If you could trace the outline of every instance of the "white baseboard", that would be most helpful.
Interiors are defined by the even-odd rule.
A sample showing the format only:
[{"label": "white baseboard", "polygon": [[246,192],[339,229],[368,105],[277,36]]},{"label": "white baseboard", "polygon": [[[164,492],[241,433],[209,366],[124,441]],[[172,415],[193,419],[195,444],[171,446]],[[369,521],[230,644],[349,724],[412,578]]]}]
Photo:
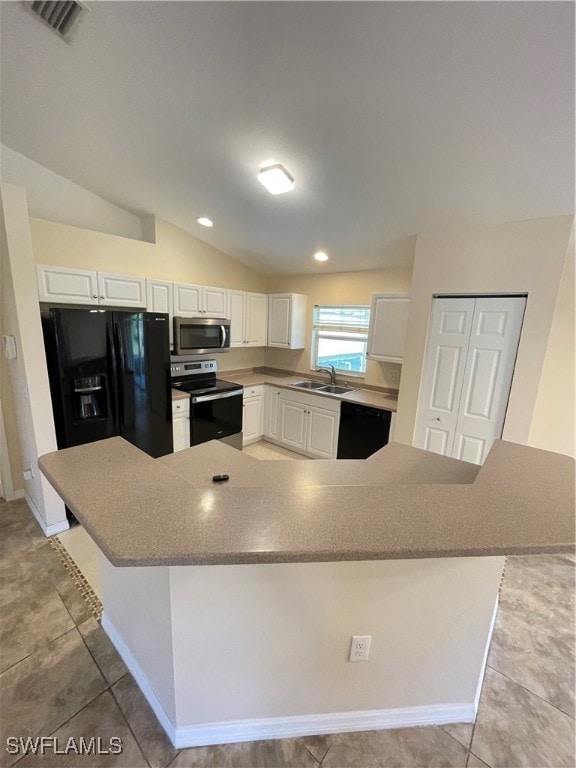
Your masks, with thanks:
[{"label": "white baseboard", "polygon": [[497,616],[499,604],[499,595],[497,595],[493,612],[482,662],[481,669],[474,702],[474,719],[475,719],[478,708],[488,657],[493,633]]},{"label": "white baseboard", "polygon": [[101,622],[102,627],[110,639],[124,662],[138,684],[141,690],[173,745],[176,746],[176,728],[165,711],[146,675],[133,655],[131,651],[118,631],[109,619],[105,611],[103,611]]},{"label": "white baseboard", "polygon": [[19,489],[10,491],[9,487],[3,488],[0,494],[7,502],[12,501],[19,499],[24,498],[25,493],[24,489]]},{"label": "white baseboard", "polygon": [[49,525],[45,521],[36,506],[27,492],[23,489],[22,495],[26,500],[31,510],[45,535],[48,537],[58,534],[70,528],[68,520],[61,521],[61,522]]},{"label": "white baseboard", "polygon": [[378,710],[342,712],[230,721],[176,727],[167,715],[144,672],[119,633],[104,611],[102,618],[102,626],[135,679],[175,748],[191,747],[269,739],[276,739],[335,733],[457,723],[470,723],[475,720],[475,703],[439,704]]}]

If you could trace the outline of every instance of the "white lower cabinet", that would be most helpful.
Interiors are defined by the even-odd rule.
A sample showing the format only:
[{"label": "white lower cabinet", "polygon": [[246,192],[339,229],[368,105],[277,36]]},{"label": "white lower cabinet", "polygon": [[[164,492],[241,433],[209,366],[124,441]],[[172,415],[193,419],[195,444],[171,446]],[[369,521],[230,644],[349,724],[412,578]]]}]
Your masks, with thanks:
[{"label": "white lower cabinet", "polygon": [[337,454],[339,419],[340,421],[340,401],[318,396],[304,394],[283,390],[279,398],[279,427],[277,441],[290,449],[312,457],[318,458],[335,459]]},{"label": "white lower cabinet", "polygon": [[243,445],[247,445],[261,439],[263,432],[264,400],[264,386],[244,388],[243,399]]},{"label": "white lower cabinet", "polygon": [[336,458],[337,450],[340,413],[317,407],[309,408],[308,415],[307,446],[307,454],[315,457],[332,459]]},{"label": "white lower cabinet", "polygon": [[271,386],[265,386],[265,402],[263,426],[263,435],[273,440],[279,440],[280,413],[281,389]]},{"label": "white lower cabinet", "polygon": [[172,401],[173,447],[173,451],[176,452],[190,447],[190,401],[188,397]]},{"label": "white lower cabinet", "polygon": [[280,404],[280,433],[279,438],[282,443],[291,449],[302,452],[306,452],[307,432],[307,420],[308,406],[281,397]]}]

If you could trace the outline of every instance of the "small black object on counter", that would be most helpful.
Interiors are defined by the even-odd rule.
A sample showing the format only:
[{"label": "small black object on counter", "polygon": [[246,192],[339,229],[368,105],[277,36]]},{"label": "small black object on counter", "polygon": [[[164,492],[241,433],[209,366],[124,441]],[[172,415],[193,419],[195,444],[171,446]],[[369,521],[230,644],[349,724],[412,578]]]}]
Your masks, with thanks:
[{"label": "small black object on counter", "polygon": [[223,482],[229,480],[229,475],[227,474],[223,474],[219,475],[214,475],[212,479],[215,483]]}]

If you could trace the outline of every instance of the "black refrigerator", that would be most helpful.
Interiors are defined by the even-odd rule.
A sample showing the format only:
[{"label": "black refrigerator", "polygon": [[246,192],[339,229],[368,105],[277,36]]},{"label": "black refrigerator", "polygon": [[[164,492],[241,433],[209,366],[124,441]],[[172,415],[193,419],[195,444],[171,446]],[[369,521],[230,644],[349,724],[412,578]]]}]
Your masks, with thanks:
[{"label": "black refrigerator", "polygon": [[80,308],[66,308],[41,305],[42,322],[58,448],[64,448],[120,435],[154,458],[173,452],[170,380],[169,318],[167,314]]}]

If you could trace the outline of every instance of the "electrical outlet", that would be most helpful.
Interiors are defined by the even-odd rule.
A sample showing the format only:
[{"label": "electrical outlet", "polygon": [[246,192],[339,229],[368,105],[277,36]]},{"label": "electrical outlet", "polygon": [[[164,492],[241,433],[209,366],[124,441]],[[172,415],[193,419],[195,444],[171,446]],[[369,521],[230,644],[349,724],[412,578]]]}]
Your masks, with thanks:
[{"label": "electrical outlet", "polygon": [[368,660],[371,641],[371,636],[352,636],[350,649],[349,660],[350,662],[364,661]]}]

